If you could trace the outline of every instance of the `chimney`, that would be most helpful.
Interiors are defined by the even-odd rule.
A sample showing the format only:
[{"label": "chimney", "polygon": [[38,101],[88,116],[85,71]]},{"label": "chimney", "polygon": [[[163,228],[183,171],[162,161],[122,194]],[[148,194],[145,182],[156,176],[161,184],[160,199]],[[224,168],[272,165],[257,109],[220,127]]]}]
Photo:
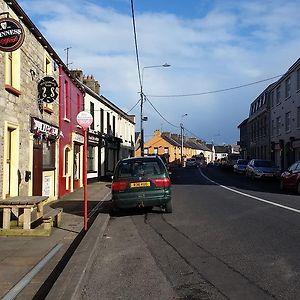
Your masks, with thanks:
[{"label": "chimney", "polygon": [[171,137],[171,133],[169,132],[162,132],[162,136],[165,136],[170,138]]},{"label": "chimney", "polygon": [[160,137],[161,135],[160,130],[155,130],[154,132],[154,136]]},{"label": "chimney", "polygon": [[76,70],[70,70],[71,75],[80,81],[83,82],[83,71],[79,69],[74,69]]},{"label": "chimney", "polygon": [[83,79],[83,84],[84,84],[97,94],[100,95],[100,85],[98,81],[96,81],[92,74],[91,76],[87,75],[89,76],[84,76]]}]

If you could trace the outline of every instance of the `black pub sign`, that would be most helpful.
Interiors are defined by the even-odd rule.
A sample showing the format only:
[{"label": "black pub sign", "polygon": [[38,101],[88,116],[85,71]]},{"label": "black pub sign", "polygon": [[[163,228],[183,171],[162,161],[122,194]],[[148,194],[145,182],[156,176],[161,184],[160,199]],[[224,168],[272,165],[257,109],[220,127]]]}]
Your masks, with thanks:
[{"label": "black pub sign", "polygon": [[18,21],[11,18],[3,18],[1,19],[0,20],[0,51],[9,52],[11,52],[18,49],[22,44],[24,40],[25,34],[23,28],[19,22]]},{"label": "black pub sign", "polygon": [[53,77],[49,76],[46,76],[39,81],[38,86],[38,98],[39,100],[47,103],[51,103],[56,99],[58,95],[57,90],[58,85],[56,81]]}]

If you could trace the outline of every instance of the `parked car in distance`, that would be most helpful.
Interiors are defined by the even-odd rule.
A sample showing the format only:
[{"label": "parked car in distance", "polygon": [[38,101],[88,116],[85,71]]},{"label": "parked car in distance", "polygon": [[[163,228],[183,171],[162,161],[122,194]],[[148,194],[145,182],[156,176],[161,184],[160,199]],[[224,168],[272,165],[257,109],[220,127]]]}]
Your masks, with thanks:
[{"label": "parked car in distance", "polygon": [[114,173],[112,183],[112,204],[114,210],[139,207],[148,207],[159,206],[164,208],[167,213],[172,213],[171,190],[171,181],[166,167],[160,157],[156,156],[149,156],[147,157],[137,157],[120,160],[117,164]]},{"label": "parked car in distance", "polygon": [[293,164],[285,171],[281,174],[280,181],[280,189],[283,190],[287,189],[296,190],[299,195],[300,193],[300,161],[298,161]]},{"label": "parked car in distance", "polygon": [[274,162],[270,160],[256,159],[252,159],[248,164],[246,168],[246,176],[250,177],[251,179],[258,178],[279,178],[280,176],[280,170],[278,166],[276,166]]},{"label": "parked car in distance", "polygon": [[197,162],[195,158],[188,158],[186,161],[186,167],[194,167],[194,168],[198,167],[198,166]]},{"label": "parked car in distance", "polygon": [[249,162],[249,160],[243,159],[238,159],[234,165],[233,167],[233,171],[236,173],[239,173],[244,174],[246,170],[246,167]]}]

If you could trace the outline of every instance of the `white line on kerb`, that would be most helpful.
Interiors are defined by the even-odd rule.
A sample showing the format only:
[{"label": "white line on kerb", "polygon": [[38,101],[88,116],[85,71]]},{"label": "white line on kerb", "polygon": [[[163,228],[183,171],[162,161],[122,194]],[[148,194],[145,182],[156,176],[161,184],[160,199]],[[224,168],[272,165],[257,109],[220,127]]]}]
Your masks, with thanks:
[{"label": "white line on kerb", "polygon": [[275,206],[288,210],[298,213],[300,213],[300,210],[290,207],[273,202],[255,196],[245,193],[239,191],[228,187],[220,184],[215,181],[212,180],[205,175],[203,173],[199,168],[199,171],[204,178],[213,183],[223,188],[233,192],[256,200],[262,202]]}]

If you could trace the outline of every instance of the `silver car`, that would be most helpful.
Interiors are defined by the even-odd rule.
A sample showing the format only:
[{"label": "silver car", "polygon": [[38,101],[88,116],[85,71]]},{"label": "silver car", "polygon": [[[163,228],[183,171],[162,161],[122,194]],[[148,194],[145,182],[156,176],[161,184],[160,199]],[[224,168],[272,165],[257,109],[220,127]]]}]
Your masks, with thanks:
[{"label": "silver car", "polygon": [[278,166],[276,166],[274,162],[270,160],[256,159],[252,159],[248,164],[246,168],[246,176],[250,177],[251,179],[258,178],[279,178],[280,176],[280,170]]}]

